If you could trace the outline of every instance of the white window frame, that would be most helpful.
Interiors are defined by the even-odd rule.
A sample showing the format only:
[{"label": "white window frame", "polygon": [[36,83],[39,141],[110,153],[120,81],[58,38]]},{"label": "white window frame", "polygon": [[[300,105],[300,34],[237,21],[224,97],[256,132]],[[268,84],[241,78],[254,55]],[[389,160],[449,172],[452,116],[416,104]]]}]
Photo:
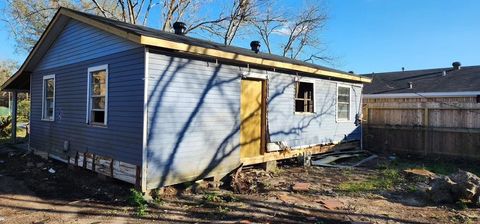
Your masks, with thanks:
[{"label": "white window frame", "polygon": [[[336,122],[351,122],[352,120],[351,111],[352,113],[352,86],[348,85],[342,84],[337,83],[336,93],[335,104],[335,112]],[[338,98],[339,88],[341,87],[350,89],[349,90],[349,108],[348,119],[338,118]]]},{"label": "white window frame", "polygon": [[[293,103],[294,107],[294,114],[297,115],[313,115],[317,113],[316,102],[316,85],[315,80],[311,80],[307,79],[307,80],[300,79],[295,81],[294,92],[294,97],[293,95],[294,101]],[[310,83],[314,84],[313,85],[313,112],[297,112],[296,109],[296,89],[298,85],[299,82]]]},{"label": "white window frame", "polygon": [[[105,65],[101,65],[88,68],[87,77],[87,94],[86,119],[86,123],[93,126],[107,126],[108,120],[108,94],[109,90],[108,86],[109,82],[109,77],[108,64],[103,64]],[[105,78],[105,86],[106,90],[105,95],[105,114],[104,123],[93,122],[89,119],[91,119],[91,111],[92,107],[91,96],[91,74],[94,72],[99,71],[103,71],[101,70],[105,70],[106,73]]]},{"label": "white window frame", "polygon": [[[50,74],[52,75],[47,75],[43,76],[42,83],[42,109],[41,120],[46,121],[54,121],[55,119],[55,115],[56,91],[56,85],[55,74]],[[45,90],[46,86],[45,81],[49,79],[53,79],[54,90],[53,93],[53,113],[51,118],[46,118],[46,94]]]}]

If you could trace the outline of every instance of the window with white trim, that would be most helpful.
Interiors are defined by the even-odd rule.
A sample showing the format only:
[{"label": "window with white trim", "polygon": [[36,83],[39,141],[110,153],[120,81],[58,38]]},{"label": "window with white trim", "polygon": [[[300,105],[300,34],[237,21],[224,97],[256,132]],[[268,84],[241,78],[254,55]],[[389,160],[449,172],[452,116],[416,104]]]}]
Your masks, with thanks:
[{"label": "window with white trim", "polygon": [[340,86],[338,86],[337,91],[337,120],[350,120],[350,98],[351,94],[350,91],[350,87]]},{"label": "window with white trim", "polygon": [[107,125],[108,99],[108,66],[106,65],[99,66],[88,68],[88,86],[87,113],[87,123],[94,125]]},{"label": "window with white trim", "polygon": [[42,120],[52,121],[54,120],[55,108],[55,75],[48,75],[43,77],[43,82],[42,87],[43,85],[42,104]]},{"label": "window with white trim", "polygon": [[302,82],[298,81],[296,84],[295,105],[295,112],[304,113],[314,113],[314,84],[309,82]]}]

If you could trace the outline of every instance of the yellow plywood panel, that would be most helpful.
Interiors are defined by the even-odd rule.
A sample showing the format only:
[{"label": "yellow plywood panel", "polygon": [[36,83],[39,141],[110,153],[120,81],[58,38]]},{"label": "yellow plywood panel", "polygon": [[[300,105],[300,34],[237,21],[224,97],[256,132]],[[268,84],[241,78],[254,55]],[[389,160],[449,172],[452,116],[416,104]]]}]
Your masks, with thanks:
[{"label": "yellow plywood panel", "polygon": [[241,159],[245,158],[249,158],[261,155],[261,141],[262,131],[261,127],[262,113],[262,81],[256,80],[242,80],[241,87],[241,113],[240,111],[241,123],[240,138],[241,150],[240,148]]}]

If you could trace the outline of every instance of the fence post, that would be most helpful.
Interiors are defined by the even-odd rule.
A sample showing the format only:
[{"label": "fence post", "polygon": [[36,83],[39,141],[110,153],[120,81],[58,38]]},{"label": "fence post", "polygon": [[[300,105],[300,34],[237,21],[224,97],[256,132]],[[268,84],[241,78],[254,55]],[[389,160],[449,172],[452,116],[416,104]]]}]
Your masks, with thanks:
[{"label": "fence post", "polygon": [[12,106],[11,121],[12,130],[11,135],[11,140],[12,144],[15,144],[16,142],[16,134],[17,116],[17,92],[15,89],[13,92]]},{"label": "fence post", "polygon": [[424,110],[423,127],[424,125],[424,155],[427,156],[428,152],[428,136],[429,118],[429,112],[428,107],[425,107]]}]

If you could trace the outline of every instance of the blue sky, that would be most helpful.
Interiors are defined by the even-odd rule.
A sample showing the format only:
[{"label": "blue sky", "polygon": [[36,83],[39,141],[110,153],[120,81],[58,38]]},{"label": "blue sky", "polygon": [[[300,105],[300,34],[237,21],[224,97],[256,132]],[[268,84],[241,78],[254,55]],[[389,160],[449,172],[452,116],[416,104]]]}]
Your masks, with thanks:
[{"label": "blue sky", "polygon": [[[480,1],[476,0],[326,0],[324,5],[329,17],[325,28],[320,37],[327,48],[327,54],[335,58],[334,65],[329,65],[346,71],[352,70],[356,73],[365,73],[400,70],[403,66],[406,70],[439,67],[449,67],[453,61],[460,61],[464,66],[480,64],[479,58],[480,46]],[[15,54],[14,43],[3,26],[0,30],[0,60],[11,59],[23,62],[26,54]],[[293,8],[298,7],[298,0],[280,0],[284,8]],[[237,40],[235,45],[248,46],[249,40]],[[0,8],[4,3],[0,2]]]}]

